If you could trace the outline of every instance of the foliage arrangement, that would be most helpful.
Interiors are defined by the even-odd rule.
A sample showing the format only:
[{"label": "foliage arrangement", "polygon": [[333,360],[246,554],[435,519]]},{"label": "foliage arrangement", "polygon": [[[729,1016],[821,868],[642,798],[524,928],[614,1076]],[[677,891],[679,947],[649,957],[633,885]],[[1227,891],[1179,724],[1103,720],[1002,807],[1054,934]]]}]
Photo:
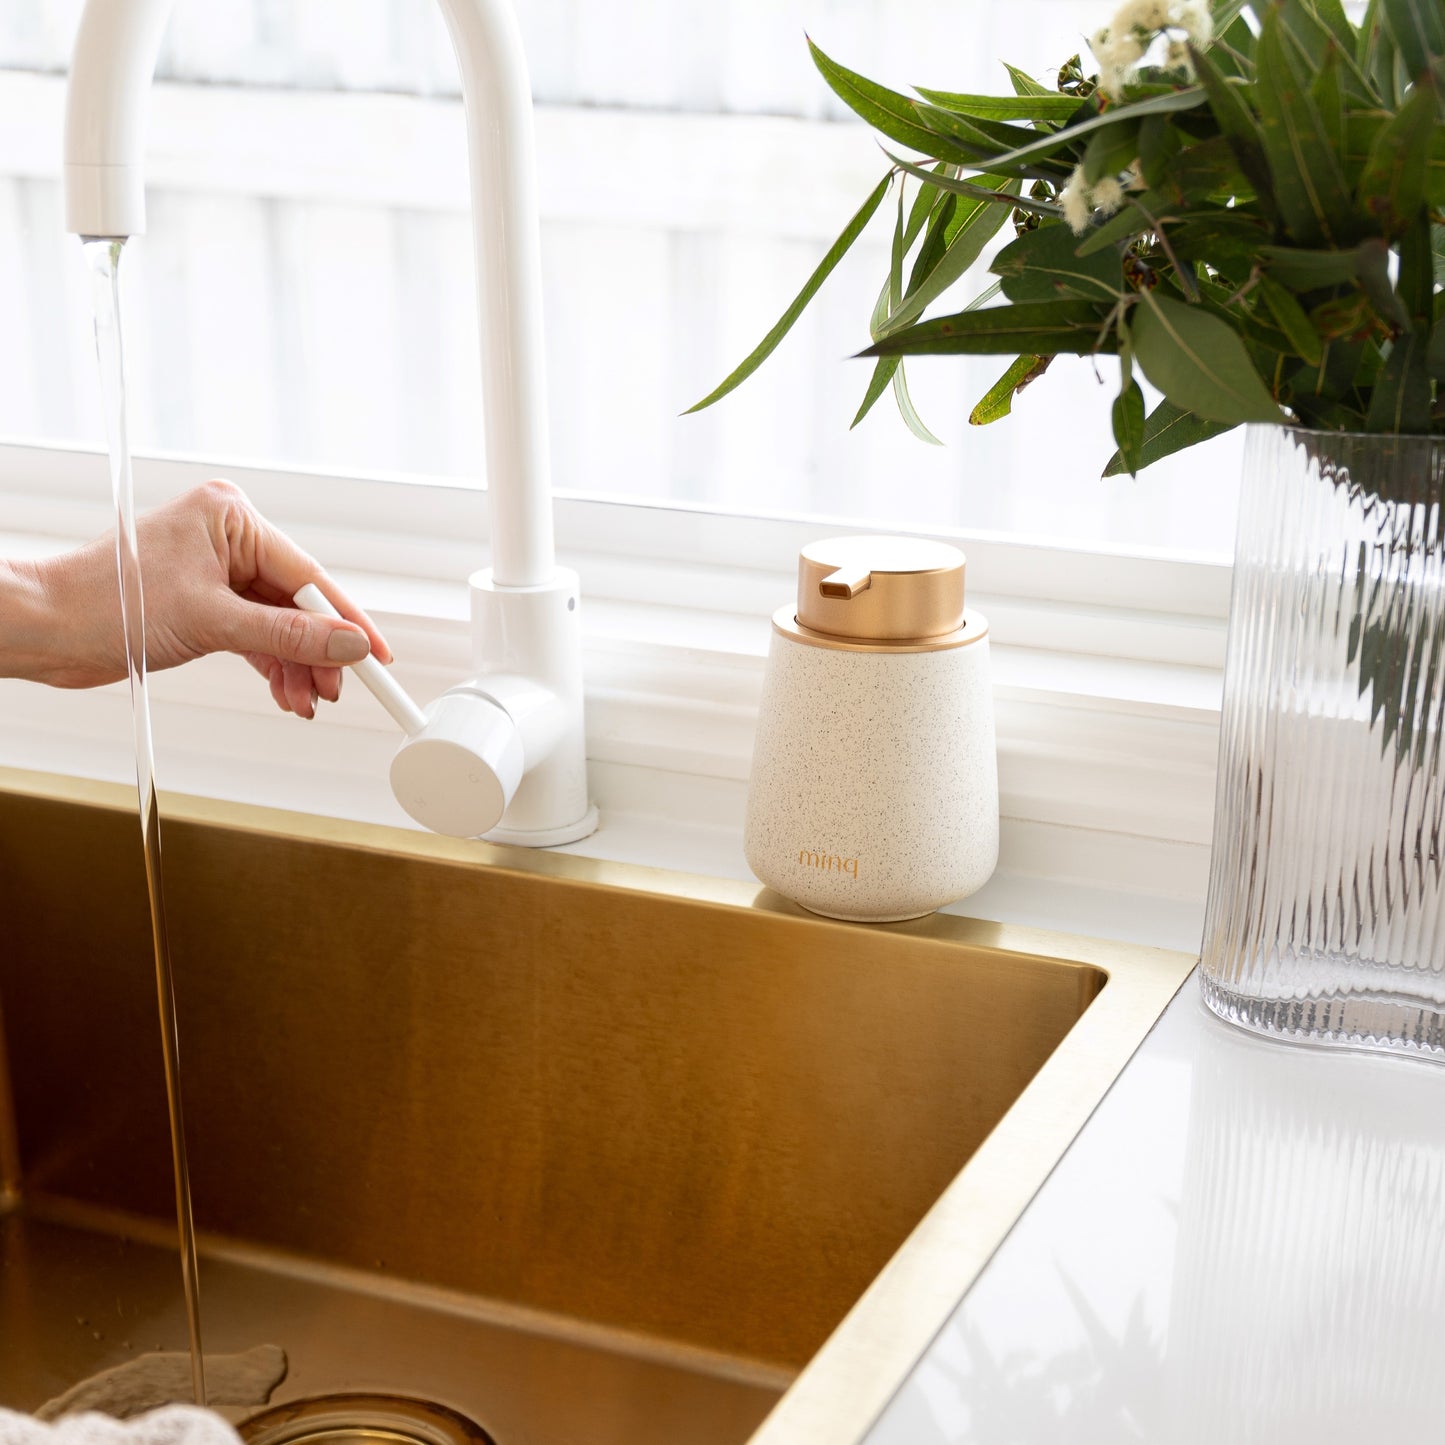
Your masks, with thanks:
[{"label": "foliage arrangement", "polygon": [[[1215,0],[1129,0],[1090,42],[1099,73],[1087,76],[1077,56],[1064,65],[1052,90],[1010,66],[1011,96],[895,92],[842,67],[809,41],[815,63],[833,92],[881,134],[891,166],[775,326],[743,363],[693,410],[710,405],[745,380],[775,348],[891,192],[897,199],[890,267],[869,321],[875,367],[854,426],[890,386],[908,425],[930,440],[909,399],[902,359],[916,354],[1002,354],[1013,358],[969,418],[980,425],[1008,414],[1014,394],[1040,376],[1057,354],[1117,355],[1121,375],[1112,415],[1117,451],[1105,474],[1130,471],[1247,421],[1280,422],[1319,430],[1400,433],[1445,432],[1445,327],[1434,286],[1445,273],[1445,128],[1445,0],[1371,0],[1358,27],[1337,0]],[[1009,221],[1016,234],[991,261],[996,282],[959,312],[924,319]],[[1165,398],[1147,416],[1136,367]]]}]

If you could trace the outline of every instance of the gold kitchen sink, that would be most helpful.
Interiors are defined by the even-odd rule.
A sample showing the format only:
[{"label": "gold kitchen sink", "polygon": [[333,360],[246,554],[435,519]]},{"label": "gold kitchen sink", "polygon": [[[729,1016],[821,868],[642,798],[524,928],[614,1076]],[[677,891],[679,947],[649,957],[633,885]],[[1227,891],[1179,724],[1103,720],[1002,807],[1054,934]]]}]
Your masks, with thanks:
[{"label": "gold kitchen sink", "polygon": [[[1184,956],[942,916],[883,928],[827,922],[747,885],[174,796],[163,800],[165,865],[208,1353],[280,1344],[291,1364],[276,1401],[341,1391],[380,1391],[438,1401],[478,1421],[502,1445],[711,1445],[858,1441],[1152,1024],[1193,962]],[[144,881],[130,789],[0,770],[0,1404],[31,1411],[86,1375],[185,1341]]]}]

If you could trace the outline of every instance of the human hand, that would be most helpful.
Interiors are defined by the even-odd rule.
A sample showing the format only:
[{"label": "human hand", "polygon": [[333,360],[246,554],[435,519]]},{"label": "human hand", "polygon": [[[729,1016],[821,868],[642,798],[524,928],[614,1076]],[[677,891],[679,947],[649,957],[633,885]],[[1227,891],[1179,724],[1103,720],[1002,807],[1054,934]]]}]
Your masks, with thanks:
[{"label": "human hand", "polygon": [[[374,653],[381,662],[391,661],[391,651],[375,626],[313,559],[262,518],[238,486],[212,480],[137,518],[137,535],[144,591],[147,668],[160,671],[217,650],[239,653],[264,677],[279,708],[313,718],[318,699],[338,700],[342,666]],[[33,564],[11,564],[11,571],[24,585],[29,623],[9,629],[26,658],[5,658],[9,672],[63,687],[91,687],[126,676],[123,634],[118,603],[113,534],[70,553]],[[297,610],[291,600],[298,587],[314,581],[346,620],[339,621]]]}]

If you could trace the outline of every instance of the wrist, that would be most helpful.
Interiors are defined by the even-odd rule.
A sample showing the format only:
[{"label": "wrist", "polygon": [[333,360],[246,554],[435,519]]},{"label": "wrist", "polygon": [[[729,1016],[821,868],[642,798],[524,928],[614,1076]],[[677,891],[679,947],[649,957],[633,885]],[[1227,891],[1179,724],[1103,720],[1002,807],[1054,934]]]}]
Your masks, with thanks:
[{"label": "wrist", "polygon": [[59,611],[55,604],[51,564],[47,561],[16,561],[0,559],[0,676],[48,682],[59,658]]}]

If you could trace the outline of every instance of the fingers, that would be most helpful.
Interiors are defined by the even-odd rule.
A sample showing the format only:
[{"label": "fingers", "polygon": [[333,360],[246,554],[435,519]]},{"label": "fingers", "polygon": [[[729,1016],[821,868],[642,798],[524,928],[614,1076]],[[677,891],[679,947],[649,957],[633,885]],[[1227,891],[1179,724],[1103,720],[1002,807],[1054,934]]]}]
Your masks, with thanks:
[{"label": "fingers", "polygon": [[336,703],[340,698],[342,678],[340,669],[327,667],[310,668],[284,662],[278,658],[255,652],[245,652],[244,657],[248,664],[267,680],[273,699],[281,710],[309,719],[315,716],[318,700]]},{"label": "fingers", "polygon": [[271,695],[279,708],[284,712],[292,712],[291,706],[286,694],[284,682],[284,664],[277,660],[273,659],[269,672],[269,683]]},{"label": "fingers", "polygon": [[283,685],[286,698],[291,710],[299,716],[308,720],[314,717],[317,698],[317,692],[312,683],[312,672],[310,667],[290,662],[283,662],[284,677]]},{"label": "fingers", "polygon": [[347,621],[337,621],[291,607],[250,601],[228,592],[222,602],[221,630],[227,649],[242,653],[257,653],[308,668],[332,668],[361,660],[369,651],[369,637],[358,625]]},{"label": "fingers", "polygon": [[[154,665],[164,666],[219,649],[241,653],[266,680],[278,707],[310,719],[319,701],[339,699],[342,668],[374,655],[385,664],[393,655],[373,621],[306,552],[262,517],[238,487],[215,480],[194,489],[142,519],[146,534],[148,609],[165,625],[147,630],[178,639],[170,657],[153,648]],[[308,582],[317,586],[341,617],[316,615],[294,606],[294,593]],[[209,545],[197,546],[198,522]]]},{"label": "fingers", "polygon": [[[186,496],[200,508],[233,593],[281,605],[289,605],[296,591],[308,581],[317,585],[343,617],[360,629],[367,639],[369,651],[386,664],[393,660],[390,648],[372,620],[323,569],[319,563],[259,513],[241,489],[227,482],[211,481]],[[331,663],[354,661],[358,658],[331,658]]]},{"label": "fingers", "polygon": [[[291,598],[299,588],[309,582],[315,583],[342,616],[363,630],[367,638],[370,651],[384,664],[393,661],[389,646],[370,618],[322,568],[287,536],[253,512],[257,532],[254,550],[255,577],[247,579],[250,587],[264,595],[273,590],[277,600]],[[352,657],[339,657],[331,660],[345,663],[360,660]]]},{"label": "fingers", "polygon": [[328,668],[312,668],[312,683],[315,690],[323,700],[333,703],[339,701],[342,682],[342,669]]}]

